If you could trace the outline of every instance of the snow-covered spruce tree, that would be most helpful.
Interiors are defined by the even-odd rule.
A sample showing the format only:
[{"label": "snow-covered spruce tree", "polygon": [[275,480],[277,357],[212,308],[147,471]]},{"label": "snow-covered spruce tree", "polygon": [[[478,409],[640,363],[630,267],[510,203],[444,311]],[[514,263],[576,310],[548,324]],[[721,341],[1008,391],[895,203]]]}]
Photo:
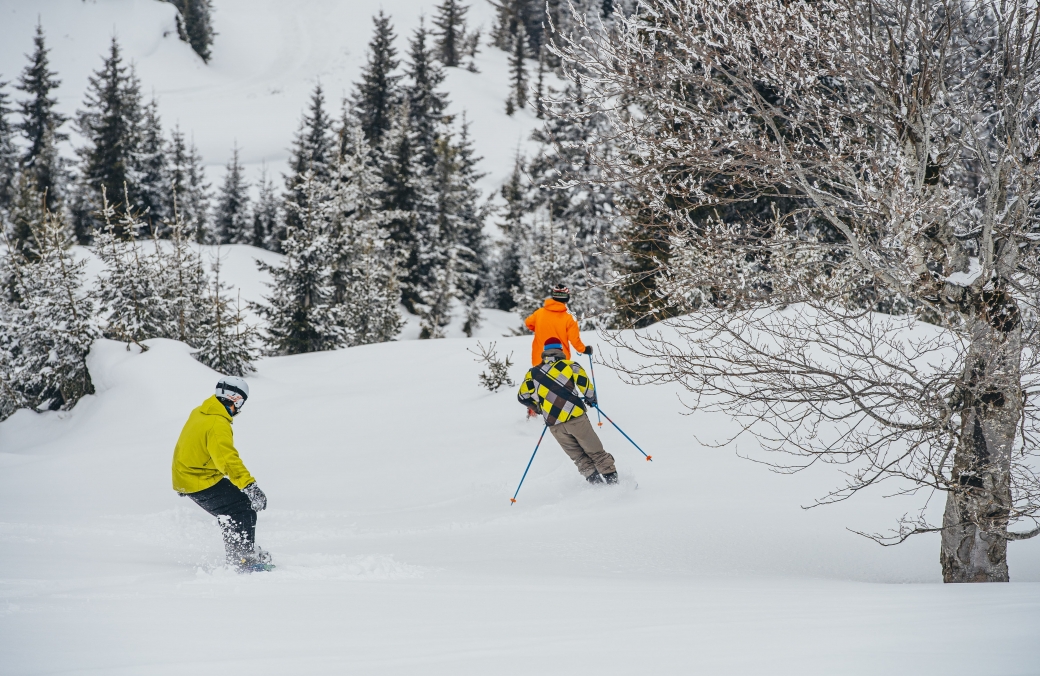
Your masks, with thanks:
[{"label": "snow-covered spruce tree", "polygon": [[524,108],[527,104],[528,92],[528,77],[526,63],[526,59],[528,47],[525,29],[521,23],[513,37],[512,49],[509,56],[510,92],[506,106],[507,114],[512,115],[515,110]]},{"label": "snow-covered spruce tree", "polygon": [[285,176],[285,230],[282,234],[290,228],[301,229],[302,225],[298,219],[311,209],[307,204],[314,194],[327,195],[327,191],[308,193],[308,182],[312,180],[324,185],[329,182],[336,153],[336,146],[332,122],[325,108],[323,91],[319,83],[312,94],[309,109],[303,116],[291,150],[289,174]]},{"label": "snow-covered spruce tree", "polygon": [[379,196],[386,190],[374,166],[371,149],[359,124],[347,115],[345,128],[341,132],[343,142],[328,208],[336,258],[333,280],[335,302],[343,309],[348,346],[390,341],[399,333],[402,323],[399,309],[400,295],[397,279],[397,262],[399,254],[385,227],[397,214],[383,209]]},{"label": "snow-covered spruce tree", "polygon": [[[546,20],[546,3],[541,0],[489,0],[496,10],[496,18],[491,35],[492,43],[498,48],[511,53],[515,51],[515,39],[519,31],[523,30],[525,42],[525,50],[530,53],[537,53],[542,47],[544,34],[543,25]],[[557,0],[549,0],[554,7],[558,4]]]},{"label": "snow-covered spruce tree", "polygon": [[16,176],[18,172],[18,151],[14,142],[14,130],[10,117],[12,111],[8,104],[9,93],[5,90],[8,83],[0,81],[0,231],[4,226],[4,214],[10,207],[14,199]]},{"label": "snow-covered spruce tree", "polygon": [[206,64],[211,58],[211,48],[215,34],[212,27],[212,0],[167,0],[177,7],[179,14],[177,18],[177,26],[180,39],[188,43]]},{"label": "snow-covered spruce tree", "polygon": [[446,130],[437,144],[437,163],[434,174],[437,203],[436,219],[439,233],[452,249],[452,278],[454,295],[467,309],[463,331],[469,336],[480,325],[481,309],[484,303],[488,272],[486,259],[487,253],[486,237],[483,230],[487,210],[479,204],[481,194],[476,184],[484,176],[475,168],[480,158],[476,157],[469,134],[469,122],[463,117],[458,141]]},{"label": "snow-covered spruce tree", "polygon": [[409,59],[405,71],[407,84],[404,89],[404,96],[408,103],[407,109],[416,157],[426,172],[430,172],[437,161],[435,146],[443,124],[444,112],[448,103],[446,94],[436,89],[443,83],[444,74],[438,63],[434,59],[434,55],[426,40],[430,35],[421,21],[419,26],[409,43]]},{"label": "snow-covered spruce tree", "polygon": [[[591,160],[582,143],[585,138],[594,137],[604,140],[597,152],[602,161],[607,161],[612,152],[606,115],[586,110],[580,75],[568,84],[559,101],[552,103],[551,115],[543,127],[535,130],[531,137],[542,145],[529,167],[530,178],[538,189],[533,195],[535,205],[549,213],[550,221],[572,234],[578,257],[566,256],[577,268],[562,272],[561,281],[566,280],[572,291],[572,312],[584,317],[584,327],[609,328],[613,322],[609,285],[613,278],[613,268],[609,249],[615,240],[620,218],[614,199],[619,187],[604,180],[597,164]],[[547,293],[547,289],[538,289],[535,295]]]},{"label": "snow-covered spruce tree", "polygon": [[166,158],[166,143],[164,139],[156,100],[154,97],[145,107],[136,157],[138,188],[138,207],[148,228],[148,233],[156,232],[162,229],[162,222],[172,216],[165,211],[166,202],[165,195],[169,190],[167,182],[169,175]]},{"label": "snow-covered spruce tree", "polygon": [[239,158],[239,150],[237,144],[233,148],[232,157],[228,164],[223,185],[218,195],[214,215],[214,229],[217,242],[223,244],[247,244],[252,242],[254,238],[253,224],[250,219],[248,185],[244,178]]},{"label": "snow-covered spruce tree", "polygon": [[535,213],[533,224],[521,230],[523,236],[519,243],[520,283],[514,290],[516,309],[521,316],[526,316],[542,306],[554,286],[563,284],[571,288],[572,294],[568,307],[582,326],[586,328],[595,324],[591,320],[592,313],[587,307],[586,290],[582,285],[583,279],[582,256],[574,243],[575,233],[564,224],[558,223],[542,211]]},{"label": "snow-covered spruce tree", "polygon": [[106,337],[126,342],[128,350],[131,343],[140,344],[142,340],[165,335],[170,322],[169,306],[162,294],[163,271],[155,243],[141,242],[135,234],[144,229],[125,193],[121,201],[122,213],[117,212],[115,206],[108,201],[107,190],[103,189],[101,208],[98,212],[104,226],[94,230],[92,250],[105,266],[97,281],[97,294]]},{"label": "snow-covered spruce tree", "polygon": [[304,353],[338,348],[346,344],[347,337],[343,309],[336,301],[333,280],[336,252],[328,227],[326,188],[309,172],[303,176],[302,190],[306,198],[302,204],[287,200],[286,208],[295,212],[292,221],[300,226],[288,226],[282,248],[285,257],[281,264],[273,265],[257,260],[257,266],[271,276],[271,295],[264,297],[265,302],[253,305],[254,309],[266,322],[264,339],[270,353],[280,355]]},{"label": "snow-covered spruce tree", "polygon": [[360,82],[356,83],[351,99],[351,106],[372,148],[378,151],[383,142],[383,138],[390,130],[395,109],[399,102],[398,82],[401,76],[393,74],[400,62],[396,58],[397,51],[393,45],[396,38],[389,18],[381,11],[373,19],[375,28],[373,37],[368,46],[368,58]]},{"label": "snow-covered spruce tree", "polygon": [[[669,376],[743,421],[763,446],[795,457],[775,464],[784,471],[829,461],[843,466],[847,483],[816,502],[835,502],[886,481],[900,493],[922,491],[946,494],[946,508],[941,525],[920,517],[904,519],[888,543],[926,532],[940,532],[943,579],[948,582],[1007,581],[1007,542],[1040,535],[1040,484],[1035,473],[1036,410],[1024,400],[1038,379],[1037,293],[1040,289],[1040,248],[1036,236],[1039,195],[1040,37],[1037,6],[1028,0],[903,3],[897,0],[771,3],[712,0],[647,0],[631,18],[615,16],[617,33],[606,37],[590,30],[565,44],[561,56],[588,76],[585,104],[606,114],[620,152],[599,163],[606,180],[628,182],[639,205],[667,227],[672,247],[657,289],[683,310],[702,309],[675,321],[676,334],[644,333],[631,345],[647,366],[630,370],[657,382]],[[703,186],[703,176],[741,187],[728,201],[795,197],[801,207],[792,213],[776,212],[774,230],[752,238],[739,222],[692,222],[690,213],[727,202]],[[902,315],[864,312],[869,298],[898,301]],[[769,293],[745,293],[750,276]],[[602,138],[584,141],[592,157]]]},{"label": "snow-covered spruce tree", "polygon": [[433,23],[436,28],[434,32],[436,37],[437,57],[445,67],[459,67],[465,54],[465,42],[467,34],[466,17],[469,7],[458,0],[443,0],[437,7]]},{"label": "snow-covered spruce tree", "polygon": [[[172,131],[167,153],[169,173],[167,181],[168,187],[164,209],[165,213],[172,215],[175,211],[188,229],[194,231],[197,242],[204,243],[212,239],[209,224],[209,184],[205,182],[204,170],[201,157],[193,143],[187,143],[182,132],[176,126]],[[160,237],[169,237],[171,233],[167,224],[159,228]]]},{"label": "snow-covered spruce tree", "polygon": [[252,220],[252,239],[249,243],[256,247],[272,250],[277,250],[279,241],[277,237],[281,221],[279,201],[274,185],[267,174],[266,164],[262,169],[259,185],[259,192],[256,204],[253,209]]},{"label": "snow-covered spruce tree", "polygon": [[18,172],[15,179],[13,200],[5,214],[7,223],[4,233],[4,242],[9,251],[18,253],[22,257],[30,261],[35,261],[40,246],[35,240],[35,233],[41,228],[46,211],[43,193],[36,191],[36,185],[30,172]]},{"label": "snow-covered spruce tree", "polygon": [[523,160],[518,154],[514,162],[514,168],[509,179],[502,187],[500,193],[505,204],[500,213],[501,217],[497,224],[503,236],[496,246],[496,255],[492,267],[490,297],[491,306],[504,311],[510,311],[517,306],[517,295],[522,286],[521,273],[521,253],[525,247],[528,226],[523,219],[531,211],[531,186],[523,171]]},{"label": "snow-covered spruce tree", "polygon": [[[124,64],[119,44],[113,36],[108,54],[101,68],[90,77],[83,109],[77,112],[76,127],[87,143],[77,151],[80,157],[80,170],[73,205],[74,228],[79,242],[89,241],[90,232],[103,226],[96,216],[102,208],[102,192],[106,193],[109,199],[121,200],[128,196],[131,204],[139,204],[139,178],[138,154],[143,116],[139,83],[132,67]],[[117,236],[138,236],[143,233],[122,233],[122,221],[114,227]]]},{"label": "snow-covered spruce tree", "polygon": [[419,314],[417,305],[422,302],[420,297],[421,279],[419,271],[419,248],[433,208],[429,186],[429,176],[419,160],[406,102],[398,109],[390,130],[384,139],[381,153],[380,175],[385,187],[382,197],[383,209],[394,214],[387,226],[390,236],[400,254],[401,265],[399,278],[403,304],[410,313]]},{"label": "snow-covered spruce tree", "polygon": [[159,278],[155,291],[163,303],[164,320],[154,336],[179,340],[193,346],[200,346],[205,335],[210,329],[210,305],[206,298],[209,288],[194,228],[191,224],[185,222],[178,211],[166,225],[169,240],[161,243],[153,237],[154,252]]},{"label": "snow-covered spruce tree", "polygon": [[256,371],[253,363],[258,355],[257,343],[259,338],[256,328],[248,323],[243,314],[240,297],[232,299],[229,286],[221,281],[219,252],[212,266],[213,276],[206,298],[206,321],[198,342],[198,348],[193,354],[195,359],[224,375],[245,376]]},{"label": "snow-covered spruce tree", "polygon": [[0,299],[0,333],[4,344],[0,351],[0,416],[10,415],[16,407],[27,407],[38,410],[69,409],[83,396],[94,392],[85,360],[92,344],[100,335],[94,316],[93,298],[83,285],[85,260],[77,260],[71,250],[72,243],[67,226],[58,213],[44,211],[43,218],[34,224],[33,240],[36,246],[32,261],[15,252],[4,255],[4,274],[10,287]]},{"label": "snow-covered spruce tree", "polygon": [[68,119],[55,109],[58,100],[51,94],[60,84],[55,72],[50,70],[48,54],[42,27],[38,22],[34,39],[34,51],[29,57],[29,63],[22,72],[16,87],[26,97],[18,103],[22,119],[16,126],[26,142],[20,160],[21,167],[30,173],[37,190],[46,195],[48,210],[57,211],[65,197],[66,163],[57,152],[56,144],[68,139],[67,135],[59,130]]}]

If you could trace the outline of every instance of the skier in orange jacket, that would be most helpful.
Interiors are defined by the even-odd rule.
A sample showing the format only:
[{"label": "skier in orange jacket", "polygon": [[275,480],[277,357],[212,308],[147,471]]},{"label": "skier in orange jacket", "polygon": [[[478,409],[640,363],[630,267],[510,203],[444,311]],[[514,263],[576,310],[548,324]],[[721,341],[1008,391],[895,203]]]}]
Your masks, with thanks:
[{"label": "skier in orange jacket", "polygon": [[571,344],[578,353],[592,355],[592,346],[587,346],[581,341],[578,324],[575,319],[567,310],[566,304],[569,300],[569,289],[560,283],[552,290],[551,297],[545,300],[543,306],[526,318],[525,326],[534,333],[532,348],[532,366],[539,366],[542,362],[542,351],[546,338],[559,337],[566,359],[571,360]]}]

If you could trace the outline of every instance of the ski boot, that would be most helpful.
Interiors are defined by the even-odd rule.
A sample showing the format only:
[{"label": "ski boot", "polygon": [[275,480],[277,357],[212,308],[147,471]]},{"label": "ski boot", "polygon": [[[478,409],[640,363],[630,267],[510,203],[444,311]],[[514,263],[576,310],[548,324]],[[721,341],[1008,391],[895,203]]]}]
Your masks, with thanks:
[{"label": "ski boot", "polygon": [[594,472],[586,477],[587,482],[594,485],[604,484],[604,477],[597,472]]},{"label": "ski boot", "polygon": [[616,485],[619,480],[617,472],[608,473],[602,476],[606,483],[612,485]]}]

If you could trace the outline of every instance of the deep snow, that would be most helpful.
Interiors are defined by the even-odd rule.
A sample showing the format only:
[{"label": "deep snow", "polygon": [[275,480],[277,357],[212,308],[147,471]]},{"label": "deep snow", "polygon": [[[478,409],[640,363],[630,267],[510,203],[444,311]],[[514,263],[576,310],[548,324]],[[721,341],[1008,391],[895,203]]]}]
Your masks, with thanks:
[{"label": "deep snow", "polygon": [[[908,505],[868,495],[826,510],[799,508],[838,480],[833,471],[778,477],[726,450],[709,450],[692,440],[722,437],[732,426],[721,416],[699,413],[683,417],[673,388],[627,386],[602,365],[597,371],[603,408],[655,457],[649,464],[608,426],[600,431],[624,478],[620,487],[588,487],[548,434],[515,506],[509,502],[541,427],[525,419],[512,387],[491,395],[478,387],[470,340],[409,341],[260,361],[250,402],[235,424],[236,443],[271,503],[259,520],[258,540],[275,555],[277,571],[243,577],[221,569],[221,542],[213,519],[169,488],[171,449],[187,413],[211,392],[216,374],[192,360],[182,344],[156,339],[144,355],[108,340],[97,343],[89,361],[98,392],[67,413],[19,413],[0,425],[0,673],[209,674],[459,674],[701,673],[722,674],[1032,674],[1040,657],[1040,568],[1036,542],[1012,543],[1010,585],[945,586],[938,583],[937,540],[928,536],[885,550],[844,529],[884,529]],[[523,374],[528,338],[500,338],[498,347],[518,359],[514,380]],[[968,613],[983,620],[968,629]]]}]

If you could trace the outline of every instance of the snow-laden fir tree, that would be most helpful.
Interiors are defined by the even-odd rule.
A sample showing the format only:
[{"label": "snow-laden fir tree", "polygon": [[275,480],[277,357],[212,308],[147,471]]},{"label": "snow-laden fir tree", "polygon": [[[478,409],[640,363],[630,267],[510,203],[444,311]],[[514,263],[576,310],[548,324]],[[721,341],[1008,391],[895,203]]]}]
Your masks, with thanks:
[{"label": "snow-laden fir tree", "polygon": [[[331,176],[336,154],[336,143],[332,121],[326,110],[324,94],[319,83],[313,91],[308,111],[304,113],[292,145],[289,165],[290,173],[285,176],[285,228],[302,228],[299,215],[312,209],[307,205],[314,193],[308,193],[309,181],[315,181],[320,184],[327,184]],[[321,195],[327,194],[319,191]]]},{"label": "snow-laden fir tree", "polygon": [[10,117],[12,110],[8,105],[9,93],[5,90],[8,83],[0,81],[0,231],[4,226],[4,214],[9,208],[14,198],[16,177],[18,170],[19,153],[14,141],[14,128]]},{"label": "snow-laden fir tree", "polygon": [[399,254],[385,227],[397,214],[383,209],[379,196],[386,190],[374,166],[373,154],[360,125],[348,118],[348,124],[342,131],[343,142],[328,208],[336,259],[333,281],[335,300],[343,310],[348,345],[352,346],[393,340],[400,331],[402,320],[399,309],[400,298],[397,264]]},{"label": "snow-laden fir tree", "polygon": [[437,89],[444,81],[444,73],[440,66],[434,59],[434,54],[428,42],[429,33],[422,22],[409,43],[409,58],[405,71],[407,84],[404,89],[404,95],[408,104],[407,109],[410,120],[410,128],[416,156],[426,172],[429,172],[437,161],[435,148],[447,105],[447,95]]},{"label": "snow-laden fir tree", "polygon": [[[102,209],[102,193],[120,205],[127,195],[132,204],[139,205],[140,171],[138,154],[143,116],[139,84],[132,65],[125,64],[117,41],[113,36],[108,54],[101,68],[90,77],[84,107],[77,112],[76,125],[86,142],[77,152],[80,158],[79,173],[73,207],[74,228],[79,241],[89,241],[90,231],[103,226],[96,216]],[[114,235],[122,237],[143,233],[123,233],[121,222],[115,225]]]},{"label": "snow-laden fir tree", "polygon": [[211,57],[211,48],[215,33],[212,27],[212,0],[168,0],[178,8],[177,27],[180,39],[191,45],[192,48],[207,64]]},{"label": "snow-laden fir tree", "polygon": [[248,187],[239,158],[239,150],[237,144],[233,148],[232,157],[228,164],[223,184],[218,194],[213,217],[214,233],[218,242],[222,244],[247,244],[252,243],[254,236],[253,224],[250,217]]},{"label": "snow-laden fir tree", "polygon": [[256,371],[253,363],[258,356],[258,333],[255,327],[247,322],[242,309],[240,297],[232,297],[230,287],[221,280],[219,251],[212,265],[213,274],[205,300],[206,320],[198,342],[198,347],[193,353],[194,358],[223,375],[245,376]]},{"label": "snow-laden fir tree", "polygon": [[41,245],[35,241],[35,234],[42,226],[46,211],[43,194],[37,191],[35,182],[30,172],[18,172],[15,177],[13,200],[6,213],[5,244],[9,251],[34,262]]},{"label": "snow-laden fir tree", "polygon": [[36,245],[32,262],[15,252],[4,255],[4,273],[11,288],[0,295],[0,334],[4,344],[0,349],[0,416],[9,415],[16,407],[27,407],[38,410],[70,409],[81,397],[93,393],[93,386],[86,365],[86,357],[93,343],[100,335],[96,322],[92,296],[83,284],[86,261],[73,256],[70,232],[59,213],[44,211],[43,217],[34,226],[33,239]]},{"label": "snow-laden fir tree", "polygon": [[22,119],[16,126],[25,142],[20,160],[21,167],[30,173],[37,190],[46,195],[48,209],[55,212],[65,197],[66,164],[57,151],[56,145],[69,137],[60,129],[68,119],[56,110],[57,100],[51,93],[60,85],[55,72],[50,70],[48,54],[42,27],[38,22],[34,39],[34,50],[16,85],[25,97],[18,103]]},{"label": "snow-laden fir tree", "polygon": [[378,151],[391,126],[395,109],[401,99],[397,84],[401,76],[394,74],[400,63],[393,43],[396,38],[389,17],[381,11],[374,18],[374,34],[368,46],[367,62],[362,70],[361,81],[356,84],[351,99],[351,106],[371,147]]},{"label": "snow-laden fir tree", "polygon": [[499,213],[500,219],[497,224],[502,233],[502,237],[497,243],[491,274],[490,302],[491,306],[504,311],[513,310],[517,305],[517,295],[523,284],[521,277],[521,253],[525,250],[527,224],[524,219],[531,209],[531,186],[523,171],[523,160],[518,154],[514,162],[514,167],[510,177],[500,190],[504,205]]},{"label": "snow-laden fir tree", "polygon": [[485,301],[488,274],[486,237],[483,230],[487,210],[479,204],[481,196],[477,183],[485,175],[478,171],[476,166],[480,159],[475,154],[469,132],[469,122],[463,117],[457,143],[449,129],[444,130],[437,146],[437,163],[434,174],[437,203],[436,219],[440,235],[452,249],[452,276],[454,297],[467,308],[463,331],[469,336],[480,324],[482,307]]},{"label": "snow-laden fir tree", "polygon": [[167,224],[168,240],[160,242],[155,236],[152,241],[159,278],[155,291],[163,303],[164,320],[153,337],[163,337],[181,341],[194,346],[200,345],[202,338],[210,328],[209,306],[206,299],[209,289],[194,227],[185,221],[176,210],[174,216]]},{"label": "snow-laden fir tree", "polygon": [[521,23],[513,37],[512,49],[509,56],[510,93],[506,103],[506,110],[508,115],[512,115],[516,110],[526,107],[528,95],[528,78],[526,62],[528,43],[525,29]]},{"label": "snow-laden fir tree", "polygon": [[436,56],[445,67],[459,67],[465,54],[467,32],[466,23],[466,17],[469,7],[458,0],[444,0],[437,6],[435,16],[432,22],[436,28],[434,32],[436,39]]},{"label": "snow-laden fir tree", "polygon": [[277,250],[279,245],[278,233],[282,222],[280,210],[280,199],[276,192],[274,184],[267,174],[266,164],[262,168],[258,186],[259,192],[256,204],[253,209],[252,218],[252,237],[250,244],[255,247],[273,250]]},{"label": "snow-laden fir tree", "polygon": [[514,289],[514,298],[517,304],[516,309],[521,316],[526,316],[542,306],[554,286],[561,283],[571,289],[571,299],[568,303],[568,308],[583,328],[591,327],[595,310],[589,308],[583,283],[584,274],[581,254],[574,242],[575,233],[564,224],[556,223],[545,212],[536,212],[533,224],[520,230],[523,236],[520,242],[520,285]]},{"label": "snow-laden fir tree", "polygon": [[137,205],[148,228],[148,234],[162,230],[162,222],[170,218],[171,214],[167,213],[165,194],[171,189],[167,182],[169,175],[166,158],[166,143],[163,135],[157,101],[154,97],[144,108],[136,161],[138,166],[138,175]]},{"label": "snow-laden fir tree", "polygon": [[[210,240],[211,236],[209,224],[209,184],[205,182],[204,170],[201,157],[193,142],[189,144],[178,126],[172,131],[167,153],[168,167],[168,189],[165,193],[166,199],[164,211],[171,216],[175,210],[187,228],[193,231],[198,242],[204,243]],[[169,237],[169,226],[164,226],[159,230],[162,237]]]},{"label": "snow-laden fir tree", "polygon": [[107,199],[107,191],[103,191],[100,215],[103,225],[93,233],[92,251],[105,266],[97,281],[97,294],[105,336],[131,344],[166,334],[170,321],[169,307],[162,293],[163,272],[155,241],[142,241],[135,234],[141,231],[142,225],[126,195],[120,200],[121,212]]},{"label": "snow-laden fir tree", "polygon": [[264,297],[264,302],[253,305],[255,312],[267,322],[264,328],[264,340],[270,353],[284,355],[333,349],[344,346],[347,338],[342,306],[336,303],[333,276],[337,254],[329,230],[327,219],[327,189],[309,173],[303,177],[302,191],[306,198],[304,202],[286,201],[286,208],[295,212],[292,220],[300,225],[287,227],[285,239],[282,243],[283,261],[276,265],[257,260],[258,268],[271,276],[270,295]]},{"label": "snow-laden fir tree", "polygon": [[[572,292],[572,305],[576,312],[584,315],[587,326],[608,327],[612,324],[610,283],[614,280],[610,251],[621,219],[615,202],[617,187],[604,179],[598,165],[592,161],[582,142],[593,136],[604,139],[599,152],[604,159],[610,154],[606,116],[601,113],[586,111],[580,76],[566,86],[560,101],[552,102],[552,114],[545,124],[532,134],[532,139],[541,143],[540,148],[528,169],[531,180],[537,189],[532,195],[535,207],[548,212],[551,222],[573,234],[573,244],[579,255],[576,270],[565,272],[561,278],[567,280]],[[547,293],[543,288],[536,293]]]}]

